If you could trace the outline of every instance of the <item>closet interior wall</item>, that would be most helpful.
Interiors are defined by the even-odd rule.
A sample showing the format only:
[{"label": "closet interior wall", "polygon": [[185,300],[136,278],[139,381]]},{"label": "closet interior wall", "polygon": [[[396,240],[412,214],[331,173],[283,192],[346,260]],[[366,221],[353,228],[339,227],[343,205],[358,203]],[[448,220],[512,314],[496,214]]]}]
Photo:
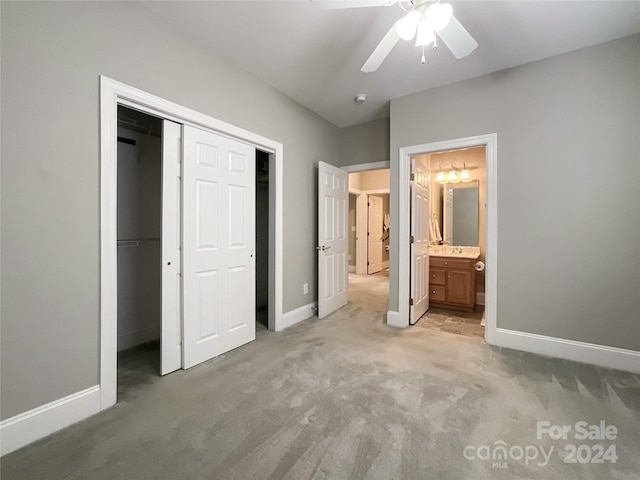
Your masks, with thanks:
[{"label": "closet interior wall", "polygon": [[257,321],[267,327],[268,285],[269,227],[269,154],[260,150],[256,150],[256,238],[256,303]]},{"label": "closet interior wall", "polygon": [[161,330],[161,242],[162,158],[161,123],[159,119],[122,107],[118,107],[118,153],[117,223],[118,245],[117,251],[118,267],[118,307],[117,311],[118,351],[159,339]]}]

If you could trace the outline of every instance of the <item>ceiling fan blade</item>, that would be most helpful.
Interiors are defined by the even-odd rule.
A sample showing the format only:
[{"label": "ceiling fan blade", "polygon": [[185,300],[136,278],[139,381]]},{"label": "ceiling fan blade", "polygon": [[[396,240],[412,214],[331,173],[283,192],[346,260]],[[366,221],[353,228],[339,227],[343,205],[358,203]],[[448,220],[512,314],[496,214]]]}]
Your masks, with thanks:
[{"label": "ceiling fan blade", "polygon": [[369,73],[377,70],[400,38],[396,30],[395,23],[384,37],[364,64],[361,69],[362,72]]},{"label": "ceiling fan blade", "polygon": [[478,44],[475,40],[453,15],[447,25],[437,33],[456,58],[460,59],[468,55],[475,50]]},{"label": "ceiling fan blade", "polygon": [[327,9],[342,9],[366,7],[373,7],[388,6],[397,3],[397,0],[309,0],[314,4],[320,8]]}]

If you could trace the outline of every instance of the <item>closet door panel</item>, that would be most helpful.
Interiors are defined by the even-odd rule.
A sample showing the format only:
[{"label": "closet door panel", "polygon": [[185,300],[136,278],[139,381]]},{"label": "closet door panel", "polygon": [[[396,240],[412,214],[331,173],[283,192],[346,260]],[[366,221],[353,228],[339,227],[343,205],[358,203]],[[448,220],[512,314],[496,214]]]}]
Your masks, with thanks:
[{"label": "closet door panel", "polygon": [[165,375],[182,367],[182,333],[181,329],[182,305],[181,244],[181,220],[182,146],[181,142],[182,132],[182,126],[174,122],[163,120],[162,173],[162,254],[161,267],[162,271],[161,330],[161,374]]},{"label": "closet door panel", "polygon": [[183,213],[183,270],[184,274],[183,297],[183,329],[184,335],[183,368],[188,368],[240,346],[255,339],[255,149],[242,143],[185,125],[183,153]]}]

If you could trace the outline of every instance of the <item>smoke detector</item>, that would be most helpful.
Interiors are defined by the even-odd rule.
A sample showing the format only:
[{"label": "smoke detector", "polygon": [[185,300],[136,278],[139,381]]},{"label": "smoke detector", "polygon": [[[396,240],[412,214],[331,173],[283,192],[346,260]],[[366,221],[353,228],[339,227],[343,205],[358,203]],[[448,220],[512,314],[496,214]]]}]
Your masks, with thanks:
[{"label": "smoke detector", "polygon": [[359,94],[355,96],[354,101],[359,104],[360,104],[364,103],[367,97],[366,94]]}]

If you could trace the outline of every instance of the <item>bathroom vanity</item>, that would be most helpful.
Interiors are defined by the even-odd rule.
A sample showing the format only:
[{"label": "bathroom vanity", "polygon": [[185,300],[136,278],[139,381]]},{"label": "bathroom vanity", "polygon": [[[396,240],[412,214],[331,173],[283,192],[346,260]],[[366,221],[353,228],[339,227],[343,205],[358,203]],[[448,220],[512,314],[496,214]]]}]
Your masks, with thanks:
[{"label": "bathroom vanity", "polygon": [[476,275],[475,264],[479,255],[471,254],[452,254],[448,255],[444,254],[430,254],[429,285],[429,301],[430,305],[462,310],[472,311],[475,307]]}]

